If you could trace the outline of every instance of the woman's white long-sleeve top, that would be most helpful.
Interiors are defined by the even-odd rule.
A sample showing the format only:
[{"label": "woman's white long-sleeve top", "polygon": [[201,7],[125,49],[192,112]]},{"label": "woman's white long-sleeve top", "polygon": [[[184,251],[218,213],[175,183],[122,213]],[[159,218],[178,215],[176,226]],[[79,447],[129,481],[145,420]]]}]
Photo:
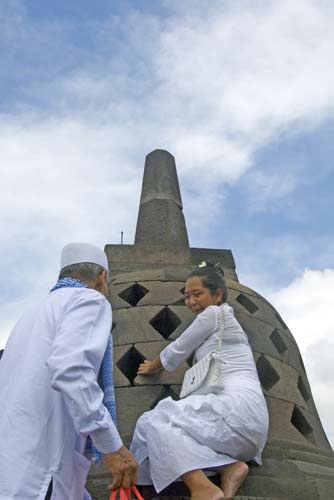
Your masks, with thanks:
[{"label": "woman's white long-sleeve top", "polygon": [[193,322],[180,337],[170,344],[159,354],[163,367],[170,372],[174,370],[194,352],[194,362],[200,360],[208,353],[213,351],[217,348],[220,334],[219,327],[219,308],[222,308],[224,321],[221,356],[224,362],[221,374],[223,389],[219,397],[225,401],[222,410],[222,416],[227,424],[235,431],[239,433],[254,443],[259,451],[258,456],[254,458],[260,463],[260,453],[265,443],[268,425],[268,411],[259,380],[253,356],[247,336],[234,316],[233,308],[226,303],[220,306],[210,306],[197,316]]}]

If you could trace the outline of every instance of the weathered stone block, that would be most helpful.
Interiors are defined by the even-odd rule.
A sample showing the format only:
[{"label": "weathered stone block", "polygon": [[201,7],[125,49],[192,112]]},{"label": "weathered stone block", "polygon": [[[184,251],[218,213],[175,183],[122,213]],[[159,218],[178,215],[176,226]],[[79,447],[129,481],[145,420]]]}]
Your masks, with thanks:
[{"label": "weathered stone block", "polygon": [[[294,344],[292,344],[288,336],[283,332],[281,330],[275,329],[273,325],[258,318],[253,317],[249,314],[239,310],[235,315],[237,319],[248,336],[252,349],[258,352],[264,353],[283,361],[288,361],[289,353],[290,348],[297,349]],[[277,331],[288,348],[284,352],[279,352],[272,339],[271,336],[274,331]],[[299,361],[295,360],[297,365],[299,368]]]},{"label": "weathered stone block", "polygon": [[147,341],[154,342],[163,340],[163,338],[152,326],[150,322],[160,311],[162,307],[156,306],[145,306],[147,307],[133,308],[118,310],[114,312],[113,321],[116,322],[112,332],[114,343],[114,345],[122,345],[137,342],[143,342]]},{"label": "weathered stone block", "polygon": [[308,447],[312,446],[307,441],[297,430],[291,423],[291,419],[293,411],[294,405],[293,403],[282,401],[273,397],[266,396],[266,399],[270,416],[269,425],[269,441],[270,441],[276,438],[287,441],[299,443]]},{"label": "weathered stone block", "polygon": [[124,309],[129,308],[132,306],[124,300],[119,296],[119,294],[125,287],[124,285],[110,286],[109,284],[109,295],[108,300],[110,301],[112,308],[113,312],[118,309]]},{"label": "weathered stone block", "polygon": [[189,251],[189,245],[184,217],[178,206],[174,202],[167,199],[153,199],[147,201],[139,206],[139,213],[136,234],[136,246],[144,245],[149,241],[154,245],[158,245],[163,247],[177,245],[182,246]]},{"label": "weathered stone block", "polygon": [[[183,379],[185,371],[190,367],[185,361],[178,369],[173,372],[169,372],[164,370],[155,375],[149,376],[137,376],[134,381],[135,385],[159,385],[182,384]],[[170,343],[166,342],[146,343],[136,343],[135,348],[142,354],[145,359],[151,360],[158,356],[163,348],[165,347]]]},{"label": "weathered stone block", "polygon": [[276,327],[279,330],[284,331],[287,336],[294,342],[295,342],[289,329],[275,309],[264,299],[260,295],[247,294],[240,291],[236,288],[229,290],[229,302],[235,311],[236,317],[240,313],[248,314],[252,317],[257,318],[273,326],[273,331]]},{"label": "weathered stone block", "polygon": [[298,460],[305,462],[322,465],[330,467],[334,469],[334,459],[333,455],[326,454],[324,453],[320,453],[318,449],[310,451],[303,450],[297,449],[286,449],[283,451],[285,459]]},{"label": "weathered stone block", "polygon": [[306,403],[297,387],[298,381],[298,374],[295,369],[284,363],[274,358],[267,356],[265,357],[272,367],[275,370],[279,377],[278,381],[268,390],[264,389],[266,395],[269,395],[288,402],[294,402],[301,406],[307,407]]},{"label": "weathered stone block", "polygon": [[190,260],[190,252],[189,247],[175,244],[170,246],[165,245],[159,244],[121,245],[106,245],[105,248],[109,263],[111,276],[118,274],[121,271],[128,272],[132,270],[137,270],[141,268],[146,271],[148,267],[151,269],[162,267],[169,265],[191,265]]},{"label": "weathered stone block", "polygon": [[327,477],[328,479],[332,479],[334,482],[334,469],[331,467],[329,467],[322,465],[306,462],[298,460],[291,460],[297,467],[299,469],[303,472],[307,474],[309,474],[323,476]]},{"label": "weathered stone block", "polygon": [[334,480],[315,479],[316,488],[318,492],[319,496],[319,500],[332,500],[334,495]]},{"label": "weathered stone block", "polygon": [[141,282],[142,286],[148,289],[148,293],[140,300],[138,304],[139,306],[152,305],[170,305],[178,301],[184,301],[184,297],[181,291],[184,286],[184,282],[164,282],[144,281],[146,282]]},{"label": "weathered stone block", "polygon": [[132,438],[135,425],[139,417],[146,411],[150,410],[160,398],[161,394],[164,392],[164,388],[157,386],[144,386],[140,387],[118,388],[115,390],[116,396],[117,411],[118,427],[125,444],[128,446]]},{"label": "weathered stone block", "polygon": [[260,476],[247,478],[247,489],[244,493],[244,488],[242,487],[240,492],[242,497],[243,495],[248,493],[253,498],[268,496],[280,500],[313,500],[317,498],[317,493],[315,484],[312,480],[308,481],[304,478],[297,480],[295,476],[291,472],[288,477],[281,474],[278,476],[265,478]]}]

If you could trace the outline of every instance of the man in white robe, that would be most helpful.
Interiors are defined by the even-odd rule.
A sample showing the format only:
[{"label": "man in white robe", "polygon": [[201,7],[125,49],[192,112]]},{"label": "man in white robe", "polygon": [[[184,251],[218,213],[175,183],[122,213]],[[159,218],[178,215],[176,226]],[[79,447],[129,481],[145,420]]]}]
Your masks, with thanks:
[{"label": "man in white robe", "polygon": [[74,243],[65,247],[62,252],[60,281],[41,303],[27,311],[13,329],[0,362],[0,500],[82,500],[89,497],[83,488],[91,462],[83,455],[87,436],[91,438],[95,446],[103,455],[104,462],[112,474],[111,488],[128,487],[136,482],[137,464],[131,453],[124,447],[110,414],[103,403],[103,393],[96,380],[110,336],[112,320],[110,303],[105,299],[108,263],[105,253],[94,245]]}]

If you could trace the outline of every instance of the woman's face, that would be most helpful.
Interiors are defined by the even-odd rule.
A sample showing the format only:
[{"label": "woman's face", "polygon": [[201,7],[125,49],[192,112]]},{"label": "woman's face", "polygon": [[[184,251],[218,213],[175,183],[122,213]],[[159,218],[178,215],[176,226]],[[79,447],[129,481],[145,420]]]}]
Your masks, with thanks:
[{"label": "woman's face", "polygon": [[202,281],[201,277],[193,276],[186,281],[185,290],[185,304],[194,314],[198,314],[205,310],[208,306],[213,305],[217,305],[221,302],[222,298],[222,289],[218,289],[216,293],[214,294],[211,293],[210,289],[204,287]]}]

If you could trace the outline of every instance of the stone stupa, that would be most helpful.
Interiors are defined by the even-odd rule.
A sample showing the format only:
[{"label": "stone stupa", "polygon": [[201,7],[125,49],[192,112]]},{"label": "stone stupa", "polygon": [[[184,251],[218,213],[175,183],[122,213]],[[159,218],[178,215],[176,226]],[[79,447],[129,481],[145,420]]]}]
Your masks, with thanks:
[{"label": "stone stupa", "polygon": [[[239,283],[231,250],[192,248],[189,245],[174,157],[166,151],[157,150],[147,155],[134,245],[107,244],[105,248],[110,264],[109,281],[113,314],[114,369],[119,429],[126,445],[129,444],[137,418],[145,411],[154,407],[158,401],[167,396],[178,398],[184,372],[188,367],[186,362],[174,373],[163,372],[155,377],[140,377],[136,376],[138,364],[145,358],[153,359],[166,344],[180,335],[193,319],[193,314],[184,306],[183,291],[185,279],[189,272],[204,260],[219,262],[224,269],[230,302],[237,318],[247,334],[253,350],[258,372],[270,413],[270,429],[261,467],[251,466],[249,475],[234,500],[334,500],[334,455],[324,432],[315,406],[300,352],[291,332],[277,311],[258,293]],[[101,469],[92,470],[88,486],[95,500],[107,499],[108,475]],[[154,498],[173,500],[190,497],[182,482],[177,482]]]}]

